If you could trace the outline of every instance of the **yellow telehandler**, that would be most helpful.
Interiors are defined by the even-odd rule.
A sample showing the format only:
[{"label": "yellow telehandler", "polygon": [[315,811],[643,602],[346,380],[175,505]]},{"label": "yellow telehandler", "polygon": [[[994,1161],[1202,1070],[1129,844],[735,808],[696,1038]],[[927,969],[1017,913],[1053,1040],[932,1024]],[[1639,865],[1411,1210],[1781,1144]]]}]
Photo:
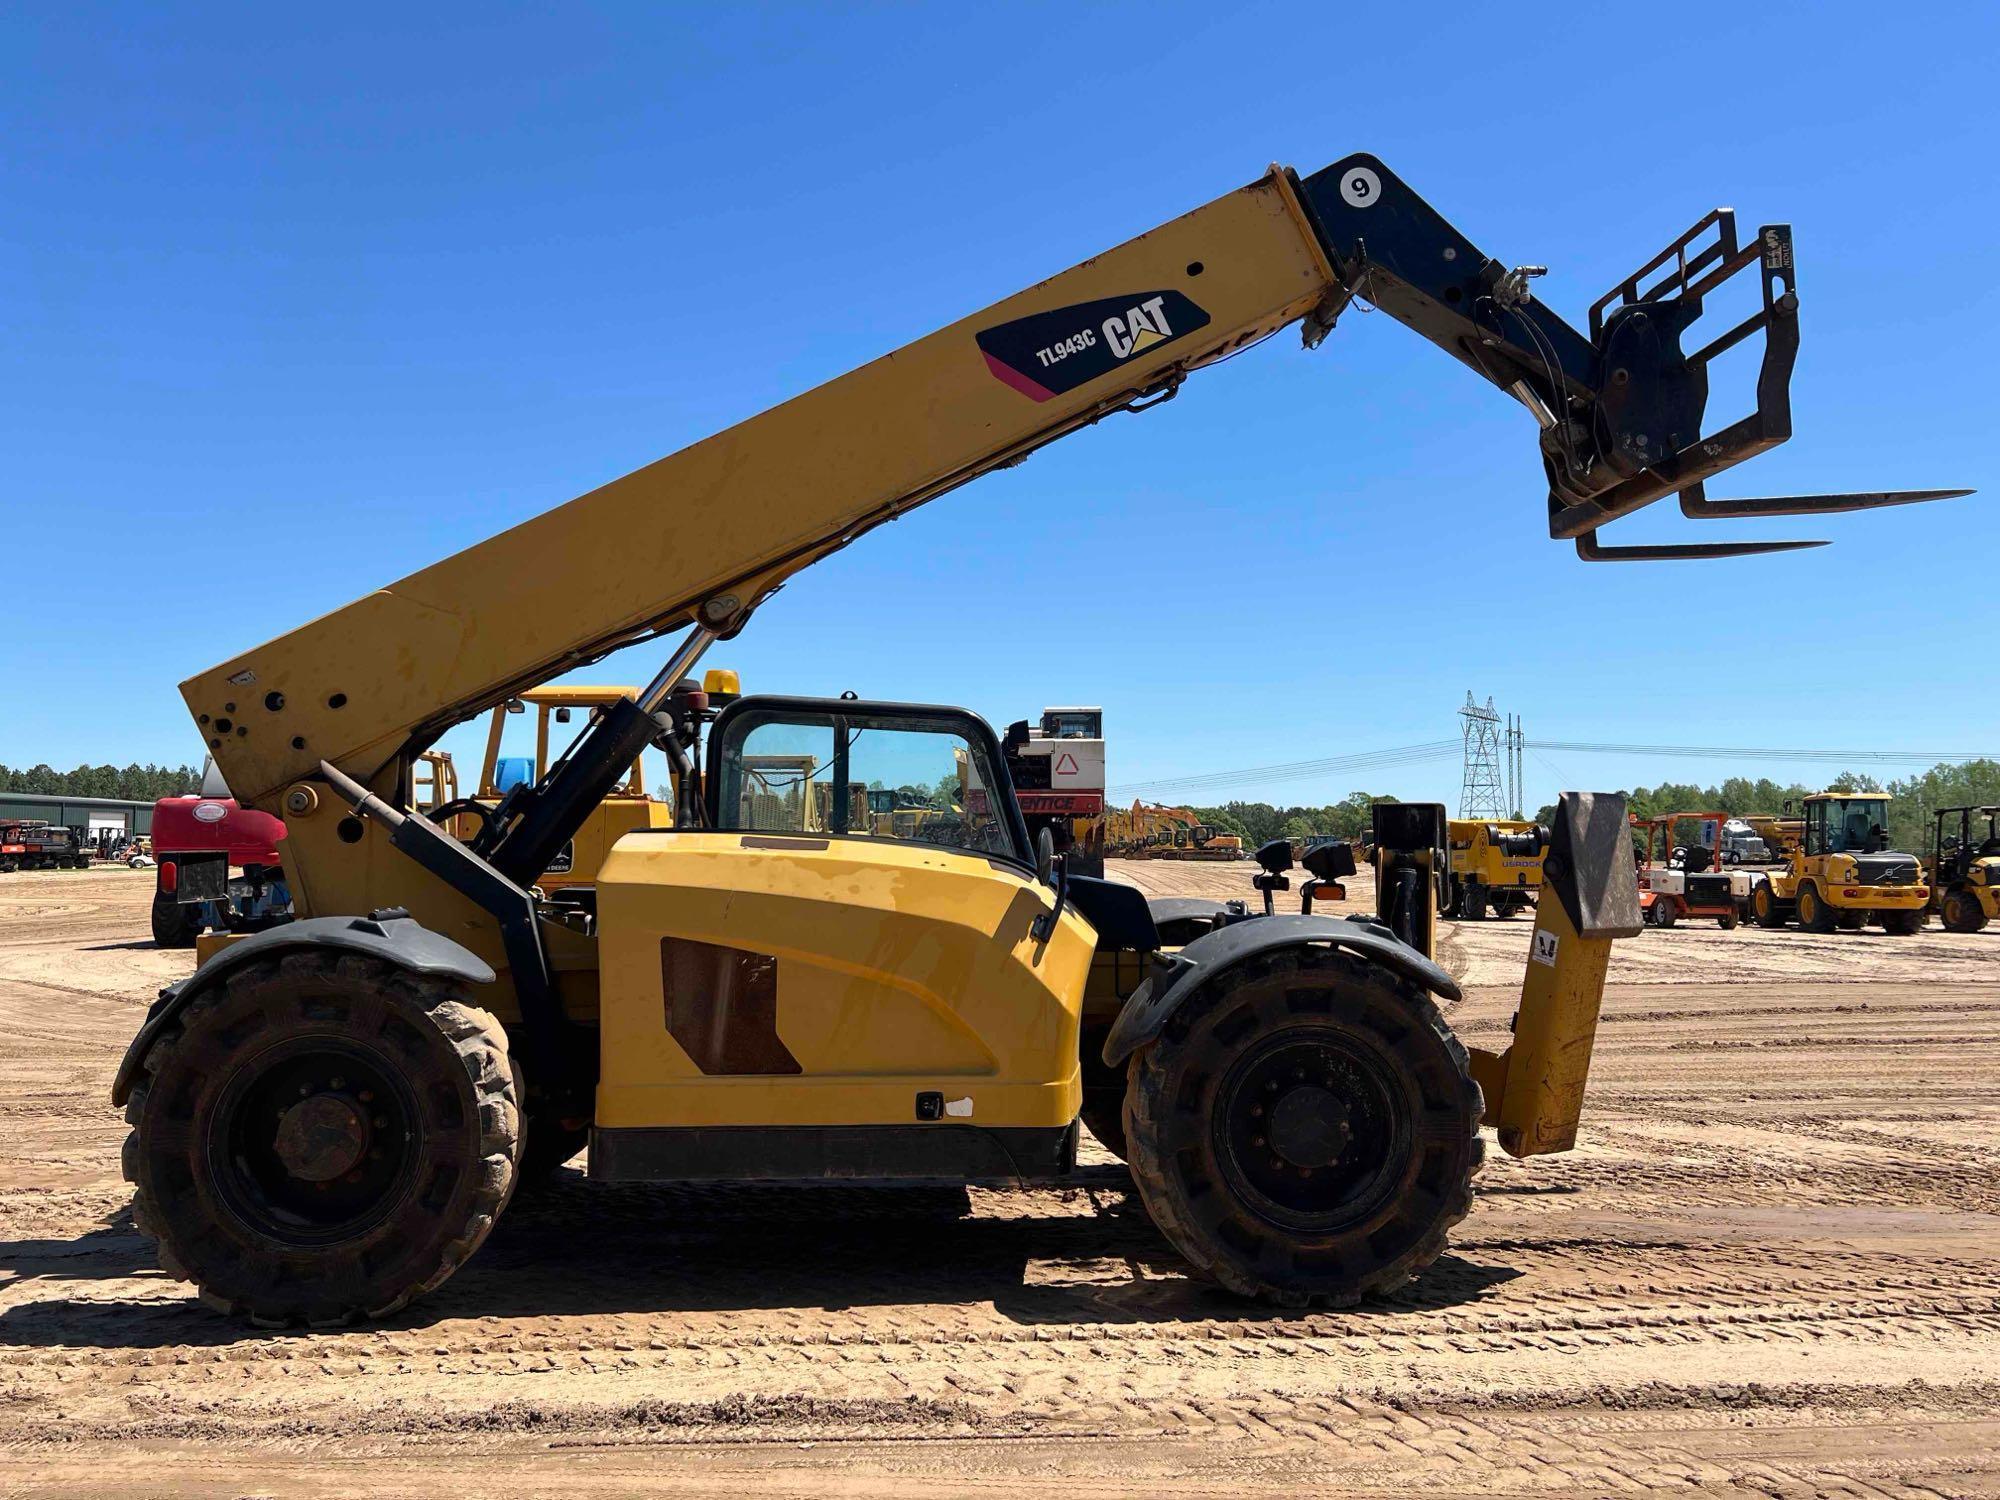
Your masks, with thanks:
[{"label": "yellow telehandler", "polygon": [[[1597,528],[1672,493],[1692,515],[1855,509],[1911,496],[1709,502],[1702,482],[1789,435],[1786,392],[1798,331],[1790,230],[1769,225],[1741,244],[1730,213],[1711,214],[1570,325],[1531,295],[1532,269],[1491,260],[1373,157],[1357,154],[1307,177],[1282,169],[803,395],[200,673],[181,685],[190,713],[242,803],[284,817],[283,859],[300,919],[220,948],[152,1006],[114,1080],[137,1225],[210,1304],[264,1324],[322,1324],[390,1313],[449,1277],[484,1241],[541,1135],[587,1128],[590,1174],[611,1180],[1060,1180],[1076,1158],[1086,1033],[1122,1086],[1123,1143],[1139,1198],[1195,1271],[1234,1291],[1288,1305],[1349,1303],[1420,1274],[1468,1207],[1482,1119],[1516,1155],[1565,1149],[1574,1138],[1609,940],[1637,928],[1623,800],[1566,793],[1554,823],[1515,1037],[1505,1053],[1466,1053],[1438,1011],[1459,987],[1418,945],[1381,920],[1154,907],[1134,888],[1075,876],[1025,829],[997,736],[974,714],[943,706],[746,694],[714,716],[698,786],[673,823],[619,836],[587,889],[543,890],[536,882],[649,745],[690,768],[688,674],[786,579],[877,526],[1080,427],[1169,398],[1188,376],[1293,323],[1315,347],[1360,296],[1524,404],[1539,428],[1551,532],[1589,558],[1732,555],[1789,544],[1603,548]],[[464,840],[412,807],[412,762],[450,727],[613,650],[674,632],[679,638],[650,684],[606,704],[570,750],[506,792]],[[1709,358],[1762,334],[1757,411],[1711,433],[1701,431]],[[1752,268],[1762,295],[1750,318],[1698,348],[1682,344],[1712,287]],[[932,785],[942,816],[881,833],[866,794],[877,786]]]}]

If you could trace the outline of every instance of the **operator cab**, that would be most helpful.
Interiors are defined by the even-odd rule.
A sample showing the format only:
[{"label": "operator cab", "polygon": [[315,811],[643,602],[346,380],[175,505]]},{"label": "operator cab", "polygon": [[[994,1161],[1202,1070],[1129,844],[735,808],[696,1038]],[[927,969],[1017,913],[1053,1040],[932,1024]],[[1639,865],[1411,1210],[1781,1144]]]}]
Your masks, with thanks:
[{"label": "operator cab", "polygon": [[985,721],[963,710],[945,707],[767,696],[742,697],[717,717],[710,734],[707,819],[715,831],[895,840],[978,854],[1032,869],[1033,853],[1013,799],[998,741]]},{"label": "operator cab", "polygon": [[1010,777],[1002,744],[984,718],[958,707],[769,695],[740,698],[717,716],[710,731],[707,818],[710,831],[904,843],[975,855],[1051,885],[1058,893],[1057,912],[1073,907],[1093,926],[1101,947],[1150,952],[1162,946],[1143,894],[1128,885],[1071,874],[1048,841],[1030,838]]}]

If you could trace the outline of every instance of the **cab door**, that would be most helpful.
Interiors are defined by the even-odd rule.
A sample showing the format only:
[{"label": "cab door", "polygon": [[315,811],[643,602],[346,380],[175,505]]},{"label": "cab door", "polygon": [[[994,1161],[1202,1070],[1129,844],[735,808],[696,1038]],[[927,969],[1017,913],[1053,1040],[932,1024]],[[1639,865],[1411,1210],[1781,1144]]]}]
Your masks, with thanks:
[{"label": "cab door", "polygon": [[[1070,912],[1045,929],[1054,894],[1038,879],[996,742],[983,721],[961,711],[819,700],[744,698],[720,714],[710,734],[709,831],[639,830],[622,837],[605,862],[598,886],[603,1042],[597,1121],[602,1129],[747,1126],[803,1128],[957,1122],[979,1127],[1061,1129],[1080,1107],[1078,1024],[1095,934]],[[884,791],[917,817],[880,820],[871,813]]]}]

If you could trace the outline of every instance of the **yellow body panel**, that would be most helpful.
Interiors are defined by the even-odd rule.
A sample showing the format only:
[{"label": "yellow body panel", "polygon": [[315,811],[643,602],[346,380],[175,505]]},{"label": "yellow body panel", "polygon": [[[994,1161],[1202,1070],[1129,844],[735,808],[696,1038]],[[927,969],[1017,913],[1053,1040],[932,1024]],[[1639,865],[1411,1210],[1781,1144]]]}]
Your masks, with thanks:
[{"label": "yellow body panel", "polygon": [[1501,1148],[1516,1158],[1572,1150],[1580,1119],[1612,938],[1579,936],[1561,902],[1551,899],[1537,905],[1537,921],[1510,1044],[1500,1055],[1474,1048],[1471,1053],[1472,1073],[1486,1097],[1486,1122],[1496,1128]]},{"label": "yellow body panel", "polygon": [[[446,727],[619,642],[678,625],[724,594],[747,608],[790,575],[874,526],[1100,416],[1143,390],[1295,321],[1327,295],[1333,276],[1284,176],[1276,172],[810,391],[409,576],[182,683],[183,697],[240,802],[275,812],[284,787],[328,760],[381,791],[411,736]],[[975,336],[1003,321],[1143,289],[1186,289],[1207,318],[1201,327],[1137,350],[1114,369],[1046,401],[1031,400],[993,375]],[[495,608],[497,580],[505,580],[505,608]]]},{"label": "yellow body panel", "polygon": [[1450,844],[1450,873],[1461,879],[1475,879],[1487,887],[1539,889],[1542,882],[1543,855],[1528,857],[1507,855],[1491,838],[1492,831],[1508,834],[1530,833],[1537,825],[1527,820],[1450,820],[1447,825]]},{"label": "yellow body panel", "polygon": [[[1086,922],[1065,913],[1047,944],[1034,940],[1029,927],[1054,899],[1028,872],[955,851],[875,841],[682,832],[628,835],[618,841],[599,874],[602,1067],[595,1120],[601,1128],[715,1125],[909,1124],[917,1091],[934,1090],[971,1103],[952,1118],[978,1126],[1064,1126],[1080,1108],[1078,1023],[1095,939]],[[775,1030],[797,1073],[706,1071],[670,1029],[665,946],[678,940],[776,959]],[[723,1029],[742,1019],[716,1016]]]},{"label": "yellow body panel", "polygon": [[1788,865],[1773,871],[1768,877],[1774,895],[1785,901],[1796,901],[1801,889],[1810,882],[1828,907],[1838,911],[1919,911],[1929,906],[1930,889],[1926,884],[1888,885],[1852,884],[1855,862],[1851,855],[1839,853],[1809,856],[1795,852]]}]

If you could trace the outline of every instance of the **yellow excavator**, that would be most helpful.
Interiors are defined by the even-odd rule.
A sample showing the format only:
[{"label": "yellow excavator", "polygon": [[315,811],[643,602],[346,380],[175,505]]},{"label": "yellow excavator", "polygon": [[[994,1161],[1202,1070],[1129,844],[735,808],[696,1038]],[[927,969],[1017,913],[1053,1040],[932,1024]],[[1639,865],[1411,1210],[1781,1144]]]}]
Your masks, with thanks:
[{"label": "yellow excavator", "polygon": [[[1123,1146],[1140,1201],[1198,1275],[1282,1305],[1343,1304],[1397,1287],[1432,1263],[1469,1203],[1483,1120],[1516,1155],[1565,1149],[1574,1138],[1609,940],[1637,927],[1622,799],[1566,794],[1551,830],[1540,913],[1511,1046],[1467,1054],[1440,1016],[1458,984],[1392,923],[1319,914],[1155,909],[1135,888],[1070,875],[1047,841],[1029,841],[992,728],[952,706],[745,694],[714,716],[700,768],[692,752],[696,663],[793,574],[914,508],[1088,424],[1170,399],[1189,376],[1292,324],[1316,347],[1356,298],[1410,327],[1529,410],[1540,434],[1550,532],[1590,559],[1736,555],[1790,544],[1603,547],[1598,528],[1669,494],[1692,516],[1854,509],[1914,495],[1712,502],[1702,483],[1789,435],[1786,389],[1798,337],[1791,234],[1774,224],[1742,243],[1726,210],[1709,216],[1570,324],[1533,296],[1531,268],[1489,258],[1374,157],[1357,154],[1309,176],[1282,169],[794,399],[191,677],[181,693],[240,801],[279,815],[298,920],[216,949],[151,1007],[114,1080],[137,1225],[209,1304],[263,1324],[325,1324],[390,1313],[442,1282],[482,1244],[543,1138],[588,1130],[588,1172],[605,1180],[1062,1180],[1076,1161],[1086,1028],[1099,1066],[1123,1077]],[[679,635],[650,683],[605,705],[574,744],[501,796],[466,840],[413,808],[412,763],[448,729],[619,648]],[[619,836],[587,889],[545,890],[536,882],[649,745],[698,789],[673,822]],[[1765,345],[1755,413],[1704,433],[1707,360],[1758,334]],[[1714,285],[1749,269],[1762,291],[1748,319],[1697,348],[1683,339]],[[878,832],[865,792],[910,784],[957,810],[900,836]],[[1133,977],[1131,988],[1086,995],[1099,963]],[[796,785],[762,795],[780,763]]]}]

